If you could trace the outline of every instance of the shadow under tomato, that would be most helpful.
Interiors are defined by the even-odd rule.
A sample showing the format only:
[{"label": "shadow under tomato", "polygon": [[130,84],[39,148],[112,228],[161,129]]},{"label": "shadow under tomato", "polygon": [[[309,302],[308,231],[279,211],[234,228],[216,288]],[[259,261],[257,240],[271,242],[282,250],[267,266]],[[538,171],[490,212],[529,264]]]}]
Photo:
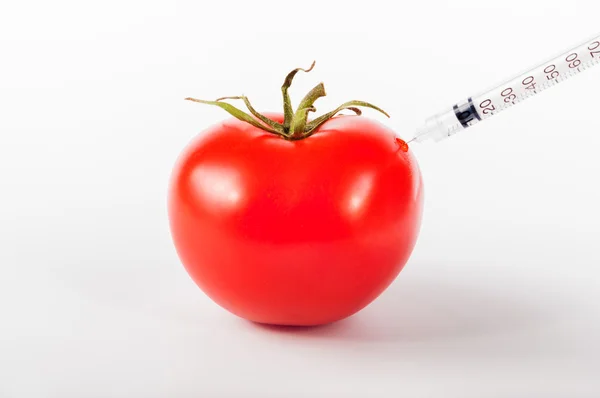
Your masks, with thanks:
[{"label": "shadow under tomato", "polygon": [[532,327],[539,327],[551,320],[552,314],[538,303],[544,299],[539,297],[534,302],[531,297],[512,295],[507,298],[506,291],[491,288],[483,289],[466,286],[459,286],[440,280],[399,280],[369,306],[353,316],[344,320],[327,325],[307,327],[279,326],[250,323],[254,327],[266,332],[303,338],[311,338],[373,342],[426,341],[447,341],[495,334],[510,333]]},{"label": "shadow under tomato", "polygon": [[323,325],[309,326],[301,326],[279,325],[259,323],[248,321],[252,326],[270,332],[292,335],[322,336],[324,337],[328,336],[335,337],[349,320],[347,319],[332,323]]}]

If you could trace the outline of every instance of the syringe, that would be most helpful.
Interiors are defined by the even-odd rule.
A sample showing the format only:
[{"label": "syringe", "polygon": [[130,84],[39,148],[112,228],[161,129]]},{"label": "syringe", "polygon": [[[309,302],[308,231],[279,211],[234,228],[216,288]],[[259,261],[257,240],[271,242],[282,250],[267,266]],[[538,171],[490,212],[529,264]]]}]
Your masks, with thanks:
[{"label": "syringe", "polygon": [[480,94],[459,102],[447,110],[428,118],[423,126],[417,130],[416,134],[409,142],[420,142],[430,139],[438,141],[451,136],[476,124],[539,93],[600,62],[600,36],[596,36],[550,60]]}]

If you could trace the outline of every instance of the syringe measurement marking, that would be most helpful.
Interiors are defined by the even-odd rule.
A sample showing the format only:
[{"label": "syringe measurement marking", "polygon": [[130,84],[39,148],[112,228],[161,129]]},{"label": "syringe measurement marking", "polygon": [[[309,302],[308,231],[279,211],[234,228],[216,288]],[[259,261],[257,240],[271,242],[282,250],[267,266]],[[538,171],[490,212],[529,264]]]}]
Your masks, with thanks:
[{"label": "syringe measurement marking", "polygon": [[[502,96],[506,96],[505,101],[506,104],[501,106],[498,108],[488,112],[481,112],[487,116],[492,116],[499,113],[504,110],[516,105],[524,100],[529,98],[576,75],[578,74],[573,71],[569,71],[555,78],[550,79],[548,82],[541,84],[538,89],[536,89],[532,92],[524,92],[518,95],[512,93],[512,88],[508,88],[503,91],[510,90]],[[600,57],[582,64],[581,67],[576,68],[578,72],[580,72],[600,62]],[[483,101],[479,108],[484,108],[488,105],[482,105]],[[483,102],[489,101],[488,99]],[[510,100],[506,102],[509,98]]]},{"label": "syringe measurement marking", "polygon": [[447,138],[511,107],[595,65],[600,63],[600,37],[596,37],[565,52],[526,72],[475,96],[468,97],[456,103],[451,107],[426,119],[424,124],[418,130],[412,141],[422,142],[428,139],[438,141]]},{"label": "syringe measurement marking", "polygon": [[600,41],[597,41],[593,43],[587,48],[591,51],[590,53],[592,57],[593,59],[597,53],[600,58],[600,50],[596,50],[599,48],[600,48]]},{"label": "syringe measurement marking", "polygon": [[[543,70],[547,81],[542,83],[538,83],[533,75],[525,77],[521,82],[525,89],[531,91],[525,91],[517,95],[514,91],[513,87],[508,87],[502,90],[501,95],[504,103],[496,107],[491,98],[485,99],[479,103],[479,110],[477,110],[482,119],[492,116],[526,99],[547,89],[588,68],[596,64],[600,61],[600,41],[595,41],[587,46],[591,59],[586,62],[582,62],[578,52],[569,53],[564,60],[569,69],[561,74],[554,63],[546,66]],[[467,127],[472,125],[474,120],[470,119]]]}]

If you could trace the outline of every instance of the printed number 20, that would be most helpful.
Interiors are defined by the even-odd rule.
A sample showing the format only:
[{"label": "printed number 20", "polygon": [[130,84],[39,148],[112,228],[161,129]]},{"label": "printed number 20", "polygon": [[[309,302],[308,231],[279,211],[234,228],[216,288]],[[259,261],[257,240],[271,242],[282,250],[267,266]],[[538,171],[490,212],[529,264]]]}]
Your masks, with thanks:
[{"label": "printed number 20", "polygon": [[496,109],[494,105],[492,105],[492,101],[490,99],[486,99],[486,100],[480,103],[480,105],[479,105],[482,110],[483,114],[488,114],[492,112]]},{"label": "printed number 20", "polygon": [[600,41],[596,41],[592,43],[588,48],[590,50],[590,54],[593,58],[597,56],[599,56],[600,58]]}]

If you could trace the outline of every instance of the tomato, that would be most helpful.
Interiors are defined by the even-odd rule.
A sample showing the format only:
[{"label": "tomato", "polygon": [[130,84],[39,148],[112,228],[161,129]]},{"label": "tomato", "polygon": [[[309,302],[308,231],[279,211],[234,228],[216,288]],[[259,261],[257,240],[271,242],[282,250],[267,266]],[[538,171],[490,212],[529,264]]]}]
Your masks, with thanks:
[{"label": "tomato", "polygon": [[[417,240],[422,216],[423,194],[422,177],[414,154],[397,141],[395,133],[380,122],[358,115],[329,117],[311,134],[301,139],[289,139],[257,127],[237,118],[228,119],[206,129],[189,143],[178,159],[172,174],[168,196],[168,213],[173,242],[183,265],[193,280],[214,302],[235,315],[259,323],[286,325],[316,325],[334,322],[355,314],[374,300],[392,283],[407,262]],[[265,116],[276,123],[285,124],[285,113]]]}]

